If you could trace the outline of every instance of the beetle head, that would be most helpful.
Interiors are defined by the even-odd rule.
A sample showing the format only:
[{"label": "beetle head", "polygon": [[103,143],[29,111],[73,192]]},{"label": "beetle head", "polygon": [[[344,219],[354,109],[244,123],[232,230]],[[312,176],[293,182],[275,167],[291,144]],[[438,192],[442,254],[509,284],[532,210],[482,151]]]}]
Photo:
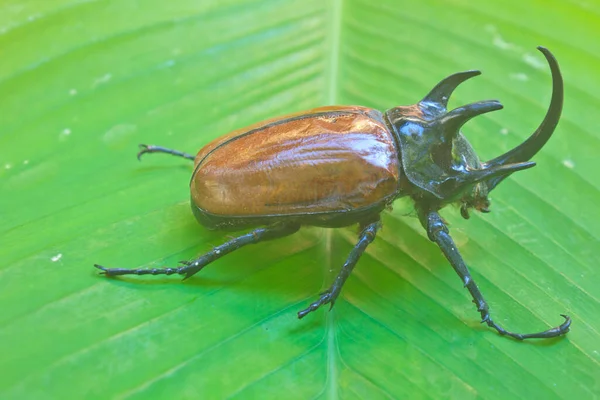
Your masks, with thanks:
[{"label": "beetle head", "polygon": [[472,77],[479,75],[480,71],[468,71],[454,74],[441,81],[425,98],[415,105],[392,108],[386,112],[386,116],[393,127],[399,142],[403,169],[408,179],[417,189],[417,198],[424,198],[437,203],[441,207],[452,202],[460,202],[462,217],[469,218],[468,209],[474,208],[482,212],[489,212],[488,193],[513,172],[533,167],[536,163],[528,162],[544,145],[553,133],[561,114],[563,97],[563,83],[556,59],[546,48],[538,47],[549,63],[553,81],[553,89],[551,103],[543,121],[533,134],[522,144],[502,155],[486,162],[481,162],[472,147],[460,131],[461,126],[474,117],[489,112],[501,109],[502,105],[496,100],[483,101],[460,107],[448,112],[447,105],[449,97],[459,84]]}]

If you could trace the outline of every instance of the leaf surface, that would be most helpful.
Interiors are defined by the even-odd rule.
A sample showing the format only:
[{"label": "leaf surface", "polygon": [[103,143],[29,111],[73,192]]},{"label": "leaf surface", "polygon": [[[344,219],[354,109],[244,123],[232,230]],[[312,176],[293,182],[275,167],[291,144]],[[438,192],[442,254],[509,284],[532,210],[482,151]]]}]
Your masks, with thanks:
[{"label": "leaf surface", "polygon": [[[26,2],[6,0],[0,6],[0,235],[0,398],[282,398],[372,399],[407,398],[592,398],[600,396],[600,277],[598,273],[600,225],[599,135],[598,128],[600,49],[600,7],[591,1],[471,2],[464,0],[407,2],[355,0],[260,1],[52,0]],[[385,228],[363,256],[331,313],[324,308],[298,322],[295,315],[330,284],[356,240],[356,227],[334,230],[307,228],[290,237],[236,251],[183,283],[176,277],[139,277],[108,279],[98,276],[93,263],[116,267],[173,266],[224,242],[228,234],[208,231],[195,223],[188,206],[190,166],[183,160],[160,155],[135,160],[137,143],[151,143],[193,152],[221,134],[273,116],[329,104],[359,104],[383,110],[419,101],[442,77],[462,70],[481,69],[485,74],[460,86],[450,102],[451,107],[491,98],[501,99],[506,109],[474,119],[462,129],[483,159],[490,159],[521,143],[542,120],[551,94],[550,73],[536,45],[548,46],[558,58],[565,80],[565,108],[556,134],[534,159],[539,166],[506,179],[492,195],[492,213],[462,220],[455,209],[444,210],[453,236],[490,306],[495,320],[513,331],[539,331],[561,323],[560,312],[573,317],[572,331],[563,339],[522,343],[503,338],[481,324],[466,291],[437,248],[427,240],[407,201],[401,200],[383,218]]]}]

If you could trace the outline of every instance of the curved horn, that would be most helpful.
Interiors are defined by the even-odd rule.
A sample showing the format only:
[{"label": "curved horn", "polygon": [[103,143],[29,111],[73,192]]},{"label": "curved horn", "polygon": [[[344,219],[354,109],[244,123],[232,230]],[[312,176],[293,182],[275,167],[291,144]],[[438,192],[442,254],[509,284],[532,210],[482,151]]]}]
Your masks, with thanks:
[{"label": "curved horn", "polygon": [[483,168],[482,169],[472,170],[467,173],[468,179],[471,183],[480,182],[478,181],[493,179],[503,179],[514,172],[530,168],[536,166],[535,162],[529,162],[523,162],[500,165],[499,166]]},{"label": "curved horn", "polygon": [[[563,103],[564,90],[562,76],[556,59],[549,50],[541,46],[537,47],[546,58],[551,71],[553,86],[551,101],[547,112],[542,122],[536,130],[527,140],[517,147],[500,156],[493,159],[483,164],[484,167],[493,167],[513,163],[523,162],[530,159],[542,148],[552,135],[557,125],[561,115]],[[488,182],[488,190],[491,190],[507,176],[499,176],[490,179]]]},{"label": "curved horn", "polygon": [[463,82],[470,78],[481,74],[481,72],[477,70],[471,70],[453,74],[444,79],[435,86],[421,101],[421,103],[434,103],[442,106],[446,109],[448,100],[454,90]]},{"label": "curved horn", "polygon": [[449,112],[440,118],[440,124],[443,125],[446,138],[449,139],[455,136],[459,133],[459,129],[468,121],[476,116],[489,112],[499,110],[503,108],[502,104],[496,100],[491,100],[487,101],[483,101],[466,105],[455,109]]}]

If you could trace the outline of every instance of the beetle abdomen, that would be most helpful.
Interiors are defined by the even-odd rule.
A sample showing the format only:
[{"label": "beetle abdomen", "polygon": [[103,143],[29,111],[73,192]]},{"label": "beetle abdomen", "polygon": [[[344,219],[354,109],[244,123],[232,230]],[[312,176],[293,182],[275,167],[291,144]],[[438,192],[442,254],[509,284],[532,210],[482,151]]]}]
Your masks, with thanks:
[{"label": "beetle abdomen", "polygon": [[236,217],[285,216],[351,211],[393,200],[398,189],[400,169],[396,144],[379,111],[362,107],[324,107],[271,120],[234,132],[209,144],[198,153],[191,183],[192,200],[200,211],[215,215]]}]

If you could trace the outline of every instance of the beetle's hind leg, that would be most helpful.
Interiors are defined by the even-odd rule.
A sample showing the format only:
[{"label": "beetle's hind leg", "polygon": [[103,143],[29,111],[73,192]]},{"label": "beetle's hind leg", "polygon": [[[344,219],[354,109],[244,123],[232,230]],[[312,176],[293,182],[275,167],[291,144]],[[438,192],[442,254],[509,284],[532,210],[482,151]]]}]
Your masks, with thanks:
[{"label": "beetle's hind leg", "polygon": [[326,291],[321,294],[318,300],[312,303],[305,309],[298,312],[298,318],[301,319],[309,313],[316,310],[321,306],[326,304],[330,304],[330,310],[333,306],[340,293],[343,286],[359,259],[366,249],[369,244],[375,239],[377,233],[381,227],[381,222],[378,220],[375,222],[365,225],[360,234],[358,242],[352,250],[333,283]]},{"label": "beetle's hind leg", "polygon": [[164,153],[184,158],[192,161],[196,158],[192,155],[184,152],[159,146],[151,145],[140,144],[139,146],[140,150],[137,155],[138,160],[141,160],[141,155],[148,153]]},{"label": "beetle's hind leg", "polygon": [[183,266],[171,268],[155,268],[151,269],[141,268],[135,269],[107,268],[97,264],[93,265],[97,268],[101,270],[104,275],[108,276],[131,275],[171,275],[175,274],[184,275],[185,280],[198,272],[207,265],[216,260],[246,245],[258,243],[262,241],[279,238],[290,235],[298,231],[301,225],[297,224],[278,224],[271,226],[256,229],[248,233],[235,238],[219,246],[197,258],[186,262],[182,262]]},{"label": "beetle's hind leg", "polygon": [[504,335],[520,340],[532,338],[551,338],[566,334],[569,330],[571,319],[567,315],[561,314],[565,321],[560,325],[542,332],[523,334],[511,332],[506,330],[492,320],[489,311],[489,307],[478,287],[474,281],[455,244],[449,233],[448,228],[437,211],[424,212],[420,209],[419,216],[422,224],[427,231],[429,238],[439,246],[445,256],[461,279],[473,298],[473,301],[481,315],[482,322],[495,329],[499,334]]}]

